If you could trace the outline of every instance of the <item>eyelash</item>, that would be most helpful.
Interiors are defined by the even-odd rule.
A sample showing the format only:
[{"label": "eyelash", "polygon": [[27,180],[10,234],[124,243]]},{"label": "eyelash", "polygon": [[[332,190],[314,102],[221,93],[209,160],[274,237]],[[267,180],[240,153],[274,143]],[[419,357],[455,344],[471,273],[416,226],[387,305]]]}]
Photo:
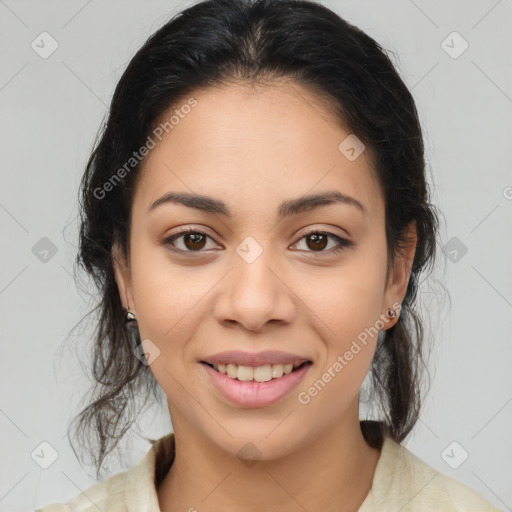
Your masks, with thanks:
[{"label": "eyelash", "polygon": [[[302,235],[293,245],[295,245],[303,239],[314,234],[318,234],[325,235],[335,240],[338,244],[336,248],[325,251],[326,250],[318,251],[304,251],[312,254],[316,257],[325,254],[334,255],[332,254],[337,254],[342,251],[355,245],[355,243],[347,239],[331,233],[318,230],[312,230]],[[162,243],[165,245],[172,245],[175,240],[187,234],[197,234],[210,238],[210,236],[203,232],[193,228],[188,228],[182,230],[178,233],[172,235],[164,239]],[[173,248],[172,251],[182,253],[198,253],[205,252],[204,250],[194,251]]]}]

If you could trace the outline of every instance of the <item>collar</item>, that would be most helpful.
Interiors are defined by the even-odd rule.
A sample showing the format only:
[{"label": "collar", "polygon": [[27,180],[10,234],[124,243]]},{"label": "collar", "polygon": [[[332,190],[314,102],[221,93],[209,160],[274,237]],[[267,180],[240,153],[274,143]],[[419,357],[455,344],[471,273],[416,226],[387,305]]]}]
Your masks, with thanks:
[{"label": "collar", "polygon": [[128,512],[160,512],[157,489],[173,462],[175,453],[175,443],[174,434],[172,432],[153,442],[153,444],[141,461],[128,472],[125,485],[125,493]]}]

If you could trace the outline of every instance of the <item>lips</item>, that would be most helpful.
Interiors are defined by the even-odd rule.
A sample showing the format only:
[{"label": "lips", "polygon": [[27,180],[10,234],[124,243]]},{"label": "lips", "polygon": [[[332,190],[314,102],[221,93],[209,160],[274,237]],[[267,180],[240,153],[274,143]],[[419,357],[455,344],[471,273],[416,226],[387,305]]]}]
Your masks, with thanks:
[{"label": "lips", "polygon": [[[237,371],[243,373],[232,377],[217,370],[210,364],[202,361],[201,366],[211,380],[219,396],[236,406],[246,408],[266,407],[281,400],[290,395],[303,379],[313,364],[306,361],[294,370],[268,380],[268,373],[269,365],[250,367],[238,366]],[[259,381],[253,380],[251,375],[246,374],[253,370],[265,373],[267,375],[253,375]],[[235,367],[234,363],[229,363],[226,368]],[[283,365],[278,364],[271,367],[277,367],[283,369]]]},{"label": "lips", "polygon": [[280,364],[285,365],[293,365],[294,368],[306,362],[312,362],[307,358],[296,354],[279,351],[265,351],[257,353],[253,353],[241,351],[227,351],[208,356],[201,360],[201,362],[217,366],[220,364],[234,364],[238,366],[257,367],[259,366]]}]

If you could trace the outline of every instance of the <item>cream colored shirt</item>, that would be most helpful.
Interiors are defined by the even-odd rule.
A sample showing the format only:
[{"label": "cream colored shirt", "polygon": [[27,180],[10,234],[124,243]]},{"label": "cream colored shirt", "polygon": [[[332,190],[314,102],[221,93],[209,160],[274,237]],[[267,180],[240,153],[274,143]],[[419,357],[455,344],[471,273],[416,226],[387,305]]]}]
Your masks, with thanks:
[{"label": "cream colored shirt", "polygon": [[[371,490],[359,509],[359,512],[416,512],[422,511],[449,512],[495,512],[500,510],[491,505],[476,492],[467,486],[431,467],[403,446],[386,436],[383,442],[379,459],[375,471]],[[149,450],[139,463],[127,471],[122,472],[94,485],[65,504],[50,504],[34,512],[160,512],[156,488],[167,472],[174,457],[174,434],[171,433],[159,439]]]}]

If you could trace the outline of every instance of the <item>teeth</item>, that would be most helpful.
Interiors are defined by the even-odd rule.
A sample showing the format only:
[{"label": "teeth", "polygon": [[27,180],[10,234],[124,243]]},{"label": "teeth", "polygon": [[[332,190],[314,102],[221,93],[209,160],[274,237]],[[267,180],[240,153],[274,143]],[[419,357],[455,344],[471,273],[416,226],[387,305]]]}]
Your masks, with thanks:
[{"label": "teeth", "polygon": [[[244,366],[240,365],[240,366],[230,363],[231,364],[223,364],[213,365],[213,367],[221,373],[225,374],[231,378],[240,380],[241,381],[247,381],[266,382],[276,378],[280,378],[285,374],[291,373],[294,368],[294,364],[288,364],[284,365],[280,364],[266,365],[254,367]],[[295,365],[296,368],[301,365]]]}]

